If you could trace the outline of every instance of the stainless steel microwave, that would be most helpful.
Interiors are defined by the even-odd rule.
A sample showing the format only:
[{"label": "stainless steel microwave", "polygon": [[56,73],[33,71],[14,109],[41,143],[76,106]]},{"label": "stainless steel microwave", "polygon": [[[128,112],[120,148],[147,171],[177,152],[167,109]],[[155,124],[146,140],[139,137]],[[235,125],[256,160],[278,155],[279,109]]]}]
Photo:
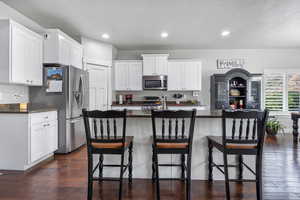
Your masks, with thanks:
[{"label": "stainless steel microwave", "polygon": [[161,75],[163,76],[157,75],[159,76],[143,76],[143,89],[146,90],[167,90],[167,76]]}]

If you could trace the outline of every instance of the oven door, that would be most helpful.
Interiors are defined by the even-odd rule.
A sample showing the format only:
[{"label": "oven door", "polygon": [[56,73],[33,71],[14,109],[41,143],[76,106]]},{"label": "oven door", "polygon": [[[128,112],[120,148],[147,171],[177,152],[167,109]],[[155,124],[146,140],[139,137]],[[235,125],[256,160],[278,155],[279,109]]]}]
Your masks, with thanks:
[{"label": "oven door", "polygon": [[143,79],[143,89],[146,90],[165,90],[167,89],[167,85],[166,76],[144,76]]}]

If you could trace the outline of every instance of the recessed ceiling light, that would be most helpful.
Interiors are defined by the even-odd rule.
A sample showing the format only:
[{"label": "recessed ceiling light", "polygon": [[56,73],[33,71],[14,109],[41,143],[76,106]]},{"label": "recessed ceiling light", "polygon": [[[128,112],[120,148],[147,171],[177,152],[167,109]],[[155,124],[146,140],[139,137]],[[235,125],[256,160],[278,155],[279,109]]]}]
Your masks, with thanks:
[{"label": "recessed ceiling light", "polygon": [[221,36],[225,37],[230,35],[232,33],[228,30],[224,30],[221,32]]},{"label": "recessed ceiling light", "polygon": [[110,35],[106,33],[104,33],[103,35],[102,33],[102,38],[105,39],[109,39],[110,37]]},{"label": "recessed ceiling light", "polygon": [[168,33],[166,32],[162,32],[161,35],[162,38],[167,38],[168,37]]}]

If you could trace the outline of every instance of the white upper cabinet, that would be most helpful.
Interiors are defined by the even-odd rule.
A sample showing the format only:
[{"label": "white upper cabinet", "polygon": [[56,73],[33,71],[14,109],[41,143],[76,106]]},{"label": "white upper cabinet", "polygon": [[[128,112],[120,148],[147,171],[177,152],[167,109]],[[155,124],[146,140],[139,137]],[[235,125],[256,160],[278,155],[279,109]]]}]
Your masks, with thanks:
[{"label": "white upper cabinet", "polygon": [[168,66],[168,90],[173,91],[194,91],[201,90],[201,76],[202,76],[201,72],[202,66],[200,61],[186,60],[170,60]]},{"label": "white upper cabinet", "polygon": [[43,37],[40,35],[13,21],[8,19],[3,19],[5,20],[0,20],[0,44],[1,48],[0,55],[0,82],[5,83],[10,83],[32,85],[42,85],[42,75],[43,47]]},{"label": "white upper cabinet", "polygon": [[144,54],[142,55],[143,59],[143,75],[147,76],[158,75],[168,75],[168,54]]},{"label": "white upper cabinet", "polygon": [[81,44],[71,38],[67,35],[61,31],[57,29],[48,29],[46,35],[44,43],[44,63],[56,63],[66,65],[71,65],[78,68],[82,69],[83,55],[83,48]]},{"label": "white upper cabinet", "polygon": [[115,90],[120,91],[138,91],[142,90],[142,62],[140,61],[128,61],[124,60],[126,61],[115,61],[114,70],[115,77],[114,75],[115,83]]},{"label": "white upper cabinet", "polygon": [[182,90],[183,81],[182,76],[183,66],[181,62],[176,62],[170,61],[168,65],[168,90],[174,91],[181,90]]}]

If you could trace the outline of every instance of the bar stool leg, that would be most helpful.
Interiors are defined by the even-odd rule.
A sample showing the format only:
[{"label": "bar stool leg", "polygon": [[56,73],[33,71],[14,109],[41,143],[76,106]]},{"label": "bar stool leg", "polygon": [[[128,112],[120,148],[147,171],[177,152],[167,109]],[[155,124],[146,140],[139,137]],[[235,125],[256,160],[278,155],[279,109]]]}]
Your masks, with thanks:
[{"label": "bar stool leg", "polygon": [[229,200],[230,200],[230,190],[229,181],[228,168],[228,164],[227,155],[224,151],[223,153],[224,161],[224,169],[225,181],[226,195],[226,199]]},{"label": "bar stool leg", "polygon": [[154,151],[154,147],[152,144],[152,181],[154,184],[156,179],[154,178],[156,177],[155,172],[155,167],[156,169],[155,164],[155,158]]},{"label": "bar stool leg", "polygon": [[262,194],[262,159],[262,155],[257,155],[256,164],[256,184],[257,200],[259,200],[263,199]]},{"label": "bar stool leg", "polygon": [[93,157],[91,152],[88,152],[88,185],[87,198],[88,200],[92,200],[93,192]]},{"label": "bar stool leg", "polygon": [[157,198],[155,199],[160,200],[160,191],[159,176],[159,170],[158,159],[158,155],[154,149],[155,168],[155,173],[156,177],[155,175],[156,187],[156,196]]},{"label": "bar stool leg", "polygon": [[133,147],[133,143],[131,143],[129,147],[129,155],[128,159],[129,165],[129,171],[128,176],[130,185],[132,182],[132,171],[133,167],[132,164],[133,160],[132,157]]},{"label": "bar stool leg", "polygon": [[238,162],[238,179],[241,180],[243,179],[243,163],[242,165],[243,159],[243,155],[239,155],[237,156]]},{"label": "bar stool leg", "polygon": [[183,182],[185,179],[185,154],[181,154],[181,178]]},{"label": "bar stool leg", "polygon": [[120,169],[120,173],[119,188],[119,200],[123,199],[122,198],[122,193],[123,179],[123,173],[124,159],[124,151],[121,156],[121,162]]},{"label": "bar stool leg", "polygon": [[212,166],[213,158],[213,147],[210,140],[209,142],[208,140],[208,151],[209,149],[208,158],[208,181],[211,182],[212,182],[213,178],[213,164]]},{"label": "bar stool leg", "polygon": [[187,156],[187,174],[186,189],[186,199],[189,200],[191,199],[191,154],[190,152]]},{"label": "bar stool leg", "polygon": [[99,154],[99,182],[102,182],[103,174],[103,167],[104,155],[103,154]]}]

